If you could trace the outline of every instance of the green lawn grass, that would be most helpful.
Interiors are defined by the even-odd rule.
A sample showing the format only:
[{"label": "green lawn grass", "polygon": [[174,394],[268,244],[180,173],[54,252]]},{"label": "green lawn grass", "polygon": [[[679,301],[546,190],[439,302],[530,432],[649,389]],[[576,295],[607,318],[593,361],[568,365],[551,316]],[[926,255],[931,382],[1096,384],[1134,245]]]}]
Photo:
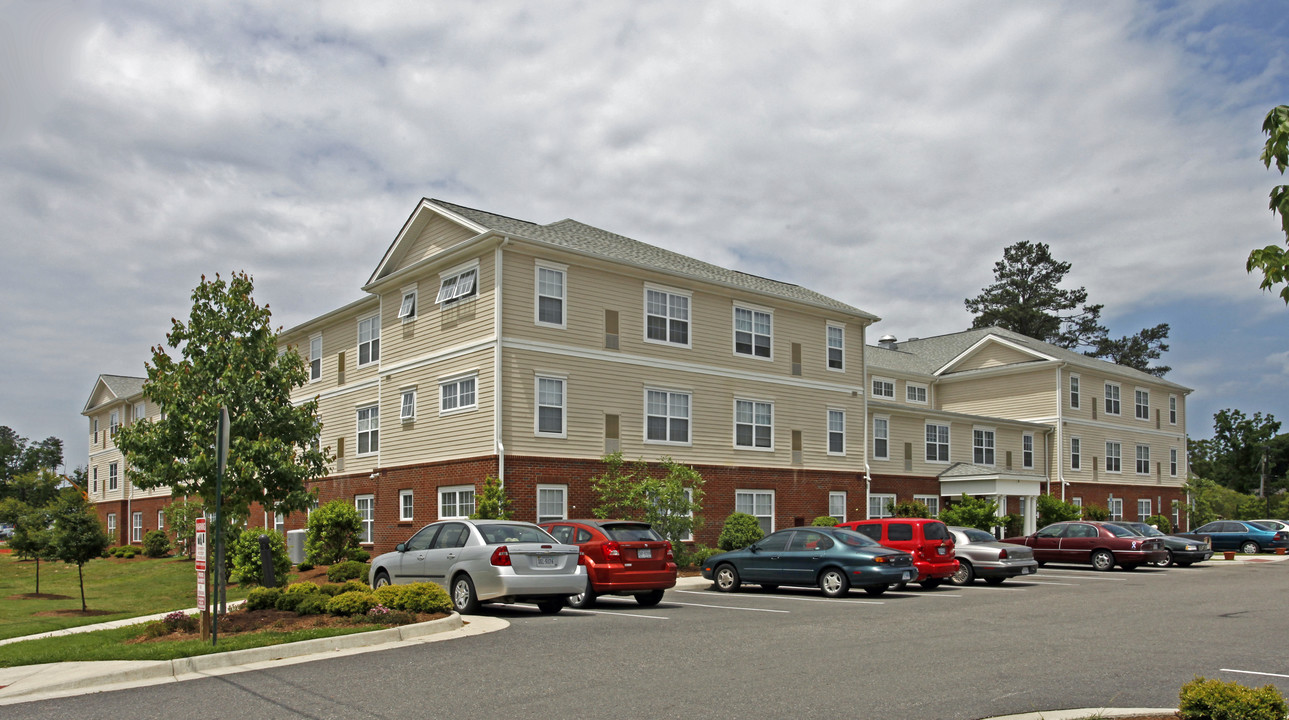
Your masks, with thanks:
[{"label": "green lawn grass", "polygon": [[[196,607],[196,575],[192,560],[174,558],[117,560],[94,559],[83,566],[86,605],[89,610],[109,612],[103,615],[40,615],[36,613],[62,610],[81,610],[80,589],[76,565],[44,561],[40,563],[40,593],[60,595],[67,599],[24,598],[20,596],[36,592],[36,564],[32,561],[21,561],[8,554],[0,555],[0,640],[66,628]],[[226,594],[230,600],[244,598],[247,591],[232,585]]]}]

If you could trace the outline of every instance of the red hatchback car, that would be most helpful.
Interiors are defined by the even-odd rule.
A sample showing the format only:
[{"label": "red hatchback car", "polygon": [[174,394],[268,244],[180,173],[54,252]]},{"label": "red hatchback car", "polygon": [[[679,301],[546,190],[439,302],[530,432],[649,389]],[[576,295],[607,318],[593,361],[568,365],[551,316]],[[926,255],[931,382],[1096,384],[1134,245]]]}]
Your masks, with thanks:
[{"label": "red hatchback car", "polygon": [[955,556],[955,546],[953,538],[946,525],[939,520],[922,518],[883,518],[842,523],[837,526],[848,528],[865,535],[885,546],[906,552],[913,556],[915,566],[919,572],[917,580],[925,589],[933,589],[941,584],[958,570],[959,563]]},{"label": "red hatchback car", "polygon": [[676,586],[677,570],[671,545],[645,522],[624,520],[577,519],[546,522],[538,524],[562,543],[579,545],[581,552],[580,562],[587,567],[588,587],[585,592],[568,597],[568,606],[583,608],[592,606],[600,595],[632,595],[641,606],[649,607],[660,603],[666,589]]}]

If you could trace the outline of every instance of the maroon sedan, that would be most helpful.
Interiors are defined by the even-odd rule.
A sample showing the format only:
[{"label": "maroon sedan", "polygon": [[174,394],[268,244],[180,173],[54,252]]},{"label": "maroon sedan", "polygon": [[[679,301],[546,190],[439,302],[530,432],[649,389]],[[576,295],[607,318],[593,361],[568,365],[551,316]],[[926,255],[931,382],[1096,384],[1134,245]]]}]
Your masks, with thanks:
[{"label": "maroon sedan", "polygon": [[551,533],[559,542],[578,545],[581,550],[580,563],[587,567],[588,583],[587,591],[568,597],[570,607],[583,608],[594,605],[598,596],[607,594],[632,595],[641,606],[649,607],[660,603],[666,589],[674,587],[677,579],[677,569],[671,544],[662,538],[648,523],[639,521],[586,519],[582,520],[563,520],[539,523],[541,527]]},{"label": "maroon sedan", "polygon": [[1108,571],[1118,564],[1129,571],[1145,563],[1153,563],[1166,560],[1167,552],[1160,538],[1143,537],[1110,522],[1078,521],[1052,523],[1030,536],[1004,538],[1005,542],[1033,547],[1034,557],[1040,565],[1047,562],[1091,564],[1095,570]]}]

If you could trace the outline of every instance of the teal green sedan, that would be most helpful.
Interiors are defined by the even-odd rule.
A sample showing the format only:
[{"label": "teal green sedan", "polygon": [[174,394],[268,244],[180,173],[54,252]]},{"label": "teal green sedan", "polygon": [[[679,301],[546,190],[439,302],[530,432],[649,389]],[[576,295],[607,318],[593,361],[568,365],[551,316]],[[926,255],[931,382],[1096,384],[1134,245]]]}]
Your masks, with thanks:
[{"label": "teal green sedan", "polygon": [[861,587],[870,595],[881,595],[890,585],[914,580],[918,573],[910,554],[885,547],[866,536],[848,529],[828,527],[798,527],[775,532],[746,548],[711,556],[703,565],[703,577],[714,582],[716,589],[725,592],[736,592],[743,583],[756,584],[771,591],[781,586],[818,587],[826,597],[844,597],[852,587]]}]

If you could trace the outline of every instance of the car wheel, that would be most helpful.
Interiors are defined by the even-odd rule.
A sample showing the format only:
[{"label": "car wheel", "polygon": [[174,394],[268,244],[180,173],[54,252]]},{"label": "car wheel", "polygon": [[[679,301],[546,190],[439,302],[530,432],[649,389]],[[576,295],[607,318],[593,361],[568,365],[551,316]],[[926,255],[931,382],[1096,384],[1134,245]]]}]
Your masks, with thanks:
[{"label": "car wheel", "polygon": [[1260,553],[1260,548],[1257,542],[1251,541],[1246,541],[1240,545],[1240,552],[1246,554],[1256,554]]},{"label": "car wheel", "polygon": [[1166,559],[1153,563],[1156,567],[1171,567],[1174,563],[1173,551],[1166,549]]},{"label": "car wheel", "polygon": [[1105,550],[1096,550],[1091,557],[1091,564],[1094,569],[1100,571],[1108,571],[1112,569],[1114,565],[1114,558],[1112,552]]},{"label": "car wheel", "polygon": [[480,607],[471,578],[465,574],[460,574],[454,580],[452,586],[452,598],[454,609],[462,615],[476,613]]},{"label": "car wheel", "polygon": [[943,583],[943,579],[936,578],[926,580],[919,583],[924,590],[931,590],[939,587]]},{"label": "car wheel", "polygon": [[826,597],[833,598],[837,598],[847,596],[849,589],[849,582],[844,572],[835,568],[830,568],[824,570],[819,577],[819,586]]},{"label": "car wheel", "polygon": [[974,570],[969,562],[959,560],[959,569],[948,579],[952,584],[960,586],[967,585],[973,582],[975,578]]},{"label": "car wheel", "polygon": [[780,586],[778,584],[762,583],[760,585],[761,589],[766,591],[771,592],[778,590]]},{"label": "car wheel", "polygon": [[664,590],[659,589],[644,593],[636,594],[635,598],[638,604],[642,607],[653,607],[660,603],[664,596]]},{"label": "car wheel", "polygon": [[723,592],[735,592],[740,588],[741,584],[738,572],[733,565],[727,564],[723,564],[716,569],[714,577],[717,589]]},{"label": "car wheel", "polygon": [[388,574],[383,570],[377,572],[374,579],[373,586],[374,589],[389,585],[390,581]]},{"label": "car wheel", "polygon": [[1001,585],[1006,578],[1002,577],[989,577],[985,579],[986,584],[993,586]]},{"label": "car wheel", "polygon": [[536,603],[540,612],[547,615],[559,613],[565,605],[565,598],[559,597],[557,598],[544,600]]},{"label": "car wheel", "polygon": [[889,587],[888,585],[872,585],[864,587],[865,593],[871,596],[879,596],[885,593]]},{"label": "car wheel", "polygon": [[596,604],[597,596],[591,589],[590,579],[588,577],[586,589],[581,593],[566,597],[567,606],[579,609],[583,609],[592,607]]}]

